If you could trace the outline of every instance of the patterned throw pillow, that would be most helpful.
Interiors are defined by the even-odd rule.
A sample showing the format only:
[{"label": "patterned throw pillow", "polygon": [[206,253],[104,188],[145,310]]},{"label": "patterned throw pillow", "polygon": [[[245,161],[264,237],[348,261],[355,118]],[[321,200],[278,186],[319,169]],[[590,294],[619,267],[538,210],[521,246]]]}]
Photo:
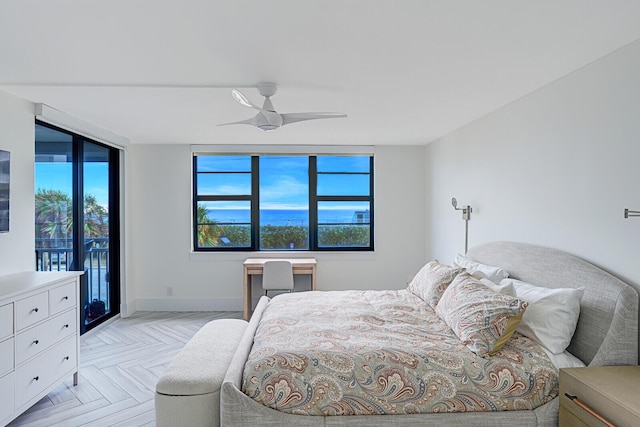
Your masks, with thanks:
[{"label": "patterned throw pillow", "polygon": [[509,277],[509,273],[502,268],[476,262],[460,254],[455,257],[453,265],[464,267],[467,272],[473,276],[479,279],[485,278],[495,283],[499,283],[501,280]]},{"label": "patterned throw pillow", "polygon": [[489,289],[475,278],[464,271],[458,275],[445,291],[436,308],[436,312],[447,324],[468,348],[480,356],[493,355],[501,349],[514,332],[524,313],[528,303],[512,296],[497,293]]},{"label": "patterned throw pillow", "polygon": [[414,277],[408,286],[408,290],[425,301],[434,309],[448,286],[458,274],[463,271],[463,268],[450,266],[439,263],[436,259],[426,264]]}]

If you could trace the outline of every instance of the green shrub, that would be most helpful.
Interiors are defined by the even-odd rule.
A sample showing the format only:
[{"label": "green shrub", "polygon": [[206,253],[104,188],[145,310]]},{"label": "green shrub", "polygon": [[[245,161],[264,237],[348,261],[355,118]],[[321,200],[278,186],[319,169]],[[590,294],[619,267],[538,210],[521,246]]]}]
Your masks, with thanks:
[{"label": "green shrub", "polygon": [[362,246],[364,247],[369,246],[369,225],[341,225],[339,226],[320,226],[318,230],[318,241],[320,246],[327,247],[345,246],[350,247],[354,246],[358,247]]},{"label": "green shrub", "polygon": [[261,249],[308,249],[308,228],[303,226],[294,226],[290,225],[284,226],[279,226],[267,225],[260,228]]},{"label": "green shrub", "polygon": [[[198,242],[200,247],[249,247],[251,243],[250,225],[219,225],[212,222],[198,227]],[[288,225],[284,226],[265,225],[260,228],[260,246],[261,250],[309,249],[309,227]],[[369,247],[369,225],[326,225],[318,228],[318,244],[323,247]]]}]

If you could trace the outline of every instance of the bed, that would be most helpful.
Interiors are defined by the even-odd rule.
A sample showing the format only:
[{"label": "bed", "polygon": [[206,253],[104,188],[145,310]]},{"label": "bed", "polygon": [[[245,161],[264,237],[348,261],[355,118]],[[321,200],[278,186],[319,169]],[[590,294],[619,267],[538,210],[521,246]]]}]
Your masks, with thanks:
[{"label": "bed", "polygon": [[[547,359],[524,339],[524,346],[530,350],[508,350],[514,341],[523,341],[523,337],[517,332],[505,343],[505,347],[490,358],[478,356],[476,361],[497,360],[504,351],[520,356],[523,352],[532,354],[534,359],[543,360],[541,368],[527,368],[525,373],[535,371],[534,385],[548,388],[528,401],[506,402],[503,395],[498,404],[482,401],[485,411],[473,406],[470,412],[443,413],[453,408],[437,404],[430,408],[431,413],[412,413],[406,409],[395,414],[392,406],[357,412],[357,402],[345,409],[345,405],[324,405],[325,415],[314,413],[313,407],[299,404],[304,393],[283,393],[287,396],[296,396],[300,400],[287,408],[286,399],[274,403],[273,396],[283,391],[271,390],[271,406],[276,406],[283,410],[276,410],[259,402],[260,389],[255,385],[273,372],[266,374],[259,370],[266,366],[252,350],[267,334],[276,332],[280,326],[273,319],[274,313],[282,309],[278,304],[301,305],[301,295],[285,298],[261,299],[239,343],[224,377],[220,393],[220,418],[222,426],[251,426],[255,425],[276,426],[389,426],[434,425],[513,426],[557,425],[558,407],[557,386]],[[633,288],[597,267],[562,251],[526,244],[507,242],[493,242],[474,247],[466,255],[468,259],[491,266],[499,266],[508,272],[510,278],[547,288],[584,288],[579,302],[580,314],[567,351],[589,366],[616,365],[633,365],[638,363],[638,294]],[[396,298],[399,293],[380,291],[380,298]],[[316,346],[335,345],[337,339],[314,342]],[[295,354],[282,364],[296,366]],[[309,301],[315,301],[315,294],[307,294]],[[346,377],[352,375],[347,368],[342,368]],[[402,392],[402,387],[392,387],[387,389]],[[359,297],[348,293],[342,294],[352,299]],[[344,339],[345,347],[350,347],[348,336]],[[402,298],[410,300],[408,293],[403,291]],[[325,387],[325,394],[331,394],[331,387]],[[360,415],[363,413],[378,413],[378,415]],[[294,375],[304,376],[301,371]],[[530,405],[536,409],[526,409]]]}]

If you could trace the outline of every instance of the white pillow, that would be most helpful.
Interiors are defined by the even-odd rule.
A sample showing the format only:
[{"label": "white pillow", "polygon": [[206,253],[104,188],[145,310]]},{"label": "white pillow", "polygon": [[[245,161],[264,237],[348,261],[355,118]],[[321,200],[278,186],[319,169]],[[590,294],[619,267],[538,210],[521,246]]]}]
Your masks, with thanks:
[{"label": "white pillow", "polygon": [[513,279],[504,279],[499,283],[504,284],[512,283],[515,289],[518,298],[527,301],[529,305],[516,331],[536,341],[554,354],[559,354],[565,351],[574,334],[580,312],[580,300],[584,292],[584,288],[558,288],[554,289],[537,286]]},{"label": "white pillow", "polygon": [[482,278],[480,281],[481,283],[490,289],[498,293],[515,297],[517,296],[515,289],[512,283],[506,283],[502,284],[502,283],[498,284],[489,280],[489,279]]},{"label": "white pillow", "polygon": [[553,354],[547,349],[543,347],[542,348],[545,352],[557,369],[569,368],[578,367],[585,367],[586,365],[579,359],[567,351],[559,354]]},{"label": "white pillow", "polygon": [[454,265],[462,267],[471,275],[479,279],[485,278],[495,283],[499,283],[502,280],[508,278],[508,272],[499,267],[497,267],[479,263],[471,260],[460,254],[458,254],[454,260]]}]

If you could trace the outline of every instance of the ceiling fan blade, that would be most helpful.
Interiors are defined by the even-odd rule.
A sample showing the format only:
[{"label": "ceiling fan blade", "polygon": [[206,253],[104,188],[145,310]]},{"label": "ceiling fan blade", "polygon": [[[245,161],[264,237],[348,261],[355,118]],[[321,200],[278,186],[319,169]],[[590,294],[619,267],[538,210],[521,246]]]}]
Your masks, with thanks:
[{"label": "ceiling fan blade", "polygon": [[282,125],[284,125],[301,121],[312,120],[316,119],[339,118],[345,118],[348,116],[343,113],[321,112],[316,112],[312,113],[287,113],[281,114],[283,121]]},{"label": "ceiling fan blade", "polygon": [[257,110],[262,110],[262,108],[254,104],[243,94],[238,90],[237,89],[233,89],[232,91],[232,95],[235,100],[241,104],[247,107],[256,109]]},{"label": "ceiling fan blade", "polygon": [[217,126],[235,125],[238,124],[245,124],[250,125],[257,126],[256,117],[252,117],[252,118],[240,121],[227,123],[218,124]]}]

